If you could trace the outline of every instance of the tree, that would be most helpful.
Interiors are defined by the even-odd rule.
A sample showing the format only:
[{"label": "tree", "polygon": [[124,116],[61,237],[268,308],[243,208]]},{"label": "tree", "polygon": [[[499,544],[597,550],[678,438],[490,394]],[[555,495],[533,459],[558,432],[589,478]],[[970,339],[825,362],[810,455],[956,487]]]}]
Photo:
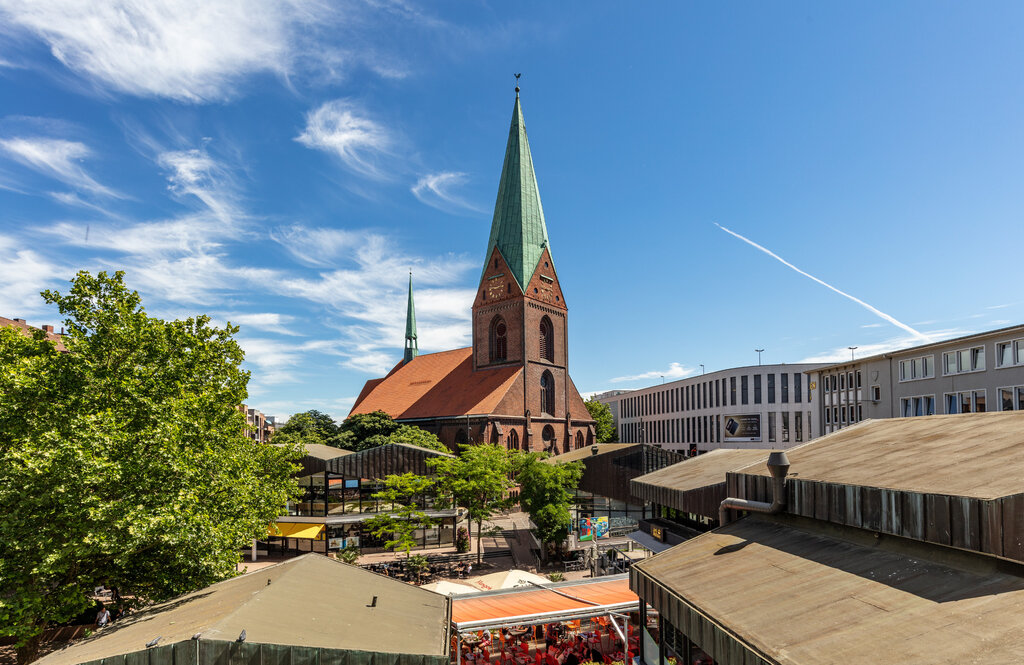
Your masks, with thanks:
[{"label": "tree", "polygon": [[339,428],[328,414],[315,410],[311,410],[292,415],[285,424],[276,431],[273,436],[273,443],[319,444],[342,448],[342,442],[339,436]]},{"label": "tree", "polygon": [[341,447],[356,451],[366,450],[386,443],[388,437],[395,433],[399,426],[386,412],[378,410],[374,412],[361,414],[352,414],[340,425],[339,432]]},{"label": "tree", "polygon": [[388,437],[387,444],[399,444],[412,445],[439,452],[450,453],[450,449],[446,446],[434,435],[419,427],[406,425],[400,425],[396,431]]},{"label": "tree", "polygon": [[206,316],[168,322],[147,316],[138,294],[124,286],[122,273],[78,273],[67,295],[47,290],[42,296],[65,316],[67,353],[61,353],[39,332],[30,338],[10,329],[0,329],[0,634],[14,637],[20,664],[34,660],[42,633],[49,625],[67,621],[91,605],[90,591],[101,583],[144,601],[160,601],[235,575],[240,549],[262,535],[298,489],[293,478],[297,448],[259,445],[244,436],[245,418],[235,407],[245,401],[248,373],[239,368],[244,354],[232,337],[237,327],[214,328]]},{"label": "tree", "polygon": [[516,465],[517,479],[520,485],[519,503],[529,515],[536,528],[535,533],[546,549],[560,545],[567,539],[575,491],[583,474],[583,463],[577,462],[552,464],[543,460],[547,456],[533,452],[519,455]]},{"label": "tree", "polygon": [[597,443],[614,443],[618,442],[617,432],[612,414],[608,405],[598,401],[593,397],[585,402],[585,404],[591,416],[596,422],[596,439]]},{"label": "tree", "polygon": [[507,495],[510,488],[514,486],[511,476],[513,465],[509,451],[494,444],[463,445],[459,457],[438,457],[426,461],[437,473],[437,484],[441,494],[449,494],[456,504],[466,509],[470,523],[476,521],[478,534],[477,553],[479,563],[482,559],[480,532],[482,528],[482,521],[511,506],[512,501]]},{"label": "tree", "polygon": [[384,488],[372,496],[382,503],[382,512],[363,523],[378,538],[388,538],[385,543],[385,548],[405,552],[408,558],[411,549],[419,544],[415,536],[416,531],[436,524],[437,520],[429,517],[417,503],[417,498],[421,497],[433,488],[433,480],[410,473],[389,475],[383,480]]}]

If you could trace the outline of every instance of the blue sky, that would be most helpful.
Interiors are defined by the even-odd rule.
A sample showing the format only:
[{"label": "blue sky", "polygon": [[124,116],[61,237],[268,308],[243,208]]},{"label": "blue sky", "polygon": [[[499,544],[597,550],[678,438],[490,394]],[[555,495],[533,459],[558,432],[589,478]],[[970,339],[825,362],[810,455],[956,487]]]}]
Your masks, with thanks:
[{"label": "blue sky", "polygon": [[123,269],[152,314],[170,318],[202,313],[237,323],[252,375],[249,404],[276,416],[316,407],[342,419],[365,380],[382,374],[401,357],[407,270],[415,273],[421,351],[468,345],[469,311],[486,244],[513,100],[513,72],[522,72],[522,100],[554,256],[570,311],[570,363],[576,385],[585,392],[624,388],[755,362],[757,347],[767,363],[847,358],[851,344],[862,354],[1022,322],[1024,298],[1018,291],[1024,172],[1023,6],[990,2],[981,13],[962,3],[481,3],[253,1],[101,2],[0,0],[0,316],[27,318],[33,324],[60,323],[37,295],[43,288],[62,288],[76,270]]}]

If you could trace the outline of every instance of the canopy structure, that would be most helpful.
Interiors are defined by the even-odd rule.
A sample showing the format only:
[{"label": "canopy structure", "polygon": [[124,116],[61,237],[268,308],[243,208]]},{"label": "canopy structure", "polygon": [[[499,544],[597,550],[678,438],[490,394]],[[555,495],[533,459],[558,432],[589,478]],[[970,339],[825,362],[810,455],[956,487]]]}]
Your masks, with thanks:
[{"label": "canopy structure", "polygon": [[551,583],[547,578],[527,571],[512,569],[512,570],[497,572],[482,576],[469,583],[481,590],[507,589],[521,587],[530,587],[535,584],[546,585]]},{"label": "canopy structure", "polygon": [[638,596],[630,590],[626,574],[590,580],[585,580],[490,591],[452,599],[452,623],[457,631],[476,630],[514,625],[527,625],[590,618],[616,612],[635,610],[638,605]]},{"label": "canopy structure", "polygon": [[324,524],[308,523],[276,522],[268,528],[269,535],[279,537],[303,538],[308,539],[319,539],[324,530]]},{"label": "canopy structure", "polygon": [[474,594],[479,593],[479,589],[465,584],[444,580],[424,585],[420,588],[432,591],[439,594],[451,596],[455,595]]}]

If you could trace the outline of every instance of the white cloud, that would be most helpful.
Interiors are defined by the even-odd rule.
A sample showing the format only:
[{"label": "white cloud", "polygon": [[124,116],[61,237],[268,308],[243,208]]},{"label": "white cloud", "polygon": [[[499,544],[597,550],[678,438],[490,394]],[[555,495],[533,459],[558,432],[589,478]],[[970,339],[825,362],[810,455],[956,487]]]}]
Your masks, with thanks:
[{"label": "white cloud", "polygon": [[879,328],[883,326],[883,324],[879,323],[874,323],[870,324],[865,324],[860,326],[861,328],[866,329],[875,328]]},{"label": "white cloud", "polygon": [[280,244],[295,258],[305,264],[315,266],[331,266],[339,258],[365,242],[367,236],[364,232],[339,229],[315,228],[311,229],[301,225],[293,225],[276,229],[271,232],[271,237]]},{"label": "white cloud", "polygon": [[[798,361],[800,363],[837,363],[851,360],[851,351],[848,346],[856,346],[854,353],[854,358],[862,358],[909,348],[921,345],[920,338],[913,336],[902,336],[875,343],[861,343],[822,351]],[[952,328],[931,331],[927,332],[930,342],[937,342],[962,336],[972,334],[975,330],[959,328]]]},{"label": "white cloud", "polygon": [[920,341],[926,343],[930,341],[929,337],[860,299],[853,296],[802,270],[779,256],[770,250],[739,234],[716,223],[715,226],[773,258],[794,271],[814,281],[863,307],[873,314],[913,335]]},{"label": "white cloud", "polygon": [[352,100],[340,99],[324,103],[306,115],[306,128],[295,140],[311,148],[327,152],[335,156],[349,169],[364,176],[380,179],[386,177],[380,160],[391,151],[393,139],[385,127],[369,117],[366,111]]},{"label": "white cloud", "polygon": [[33,250],[29,249],[12,237],[0,235],[0,256],[3,256],[3,269],[0,269],[0,315],[9,318],[22,318],[47,312],[52,313],[39,296],[40,292],[70,278],[72,273],[70,269],[53,263]]},{"label": "white cloud", "polygon": [[468,202],[453,193],[452,189],[464,183],[466,179],[466,174],[459,172],[442,172],[422,176],[411,189],[416,198],[425,204],[447,212],[464,212],[483,213],[482,209]]},{"label": "white cloud", "polygon": [[620,383],[663,378],[668,379],[677,379],[686,377],[695,373],[696,369],[685,367],[677,362],[672,362],[666,370],[654,370],[634,375],[618,377],[608,380],[613,383]]},{"label": "white cloud", "polygon": [[117,193],[99,183],[86,173],[79,162],[91,156],[92,152],[86,145],[80,142],[54,138],[36,137],[30,138],[21,137],[17,138],[0,139],[0,148],[18,162],[42,174],[56,179],[74,188],[102,196],[119,197]]},{"label": "white cloud", "polygon": [[164,97],[192,103],[223,100],[232,96],[239,81],[247,75],[264,72],[286,76],[295,57],[307,47],[309,31],[336,14],[330,3],[308,0],[121,0],[85,3],[78,0],[48,0],[44,2],[20,2],[16,0],[0,0],[0,19],[11,30],[30,34],[45,42],[56,60],[102,88],[143,96]]}]

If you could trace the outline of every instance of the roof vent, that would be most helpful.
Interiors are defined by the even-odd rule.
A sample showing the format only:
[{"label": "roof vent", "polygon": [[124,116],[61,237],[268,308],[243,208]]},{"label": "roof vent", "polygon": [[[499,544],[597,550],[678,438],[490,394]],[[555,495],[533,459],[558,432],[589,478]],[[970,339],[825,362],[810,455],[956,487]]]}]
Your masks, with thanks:
[{"label": "roof vent", "polygon": [[592,455],[593,456],[595,456],[599,454],[599,447],[596,443],[591,447]]}]

